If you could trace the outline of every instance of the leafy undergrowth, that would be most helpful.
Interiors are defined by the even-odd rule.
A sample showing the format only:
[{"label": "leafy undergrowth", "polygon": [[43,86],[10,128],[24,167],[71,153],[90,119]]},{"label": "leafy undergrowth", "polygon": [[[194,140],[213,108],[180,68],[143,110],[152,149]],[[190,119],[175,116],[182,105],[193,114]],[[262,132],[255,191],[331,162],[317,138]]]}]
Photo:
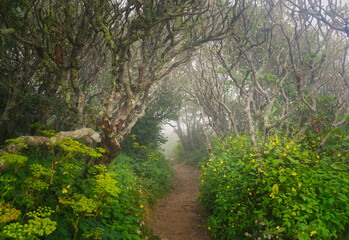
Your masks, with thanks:
[{"label": "leafy undergrowth", "polygon": [[201,199],[210,216],[208,223],[208,228],[212,236],[218,239],[298,239],[302,240],[313,239],[344,239],[348,238],[349,218],[349,168],[347,142],[342,142],[341,146],[316,153],[314,145],[318,144],[319,140],[315,138],[305,138],[296,143],[289,139],[275,135],[271,137],[260,153],[252,149],[249,139],[244,137],[230,138],[218,141],[212,158],[202,164],[201,187]]},{"label": "leafy undergrowth", "polygon": [[184,162],[189,165],[195,166],[204,159],[206,159],[208,155],[206,150],[206,146],[203,144],[204,145],[200,145],[200,147],[196,149],[192,149],[192,151],[185,151],[181,143],[178,142],[175,146],[174,151],[175,160],[179,162]]},{"label": "leafy undergrowth", "polygon": [[108,168],[103,165],[91,165],[92,161],[101,156],[104,150],[99,148],[93,149],[70,139],[65,139],[49,146],[49,150],[42,148],[33,149],[25,154],[4,154],[0,157],[2,161],[8,162],[10,166],[0,175],[0,239],[134,239],[145,239],[143,217],[145,208],[171,186],[171,170],[167,160],[156,150],[143,148],[141,157],[136,160],[125,155],[120,155]]}]

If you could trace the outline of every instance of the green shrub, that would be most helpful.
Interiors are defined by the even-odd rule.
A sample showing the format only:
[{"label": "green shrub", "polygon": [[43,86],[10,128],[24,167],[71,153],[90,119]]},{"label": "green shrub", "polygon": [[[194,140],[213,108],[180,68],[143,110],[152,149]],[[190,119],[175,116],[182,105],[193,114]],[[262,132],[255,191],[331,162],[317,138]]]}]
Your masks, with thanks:
[{"label": "green shrub", "polygon": [[184,150],[182,145],[179,141],[175,146],[174,152],[175,160],[180,162],[184,162],[187,164],[196,166],[199,162],[203,161],[203,160],[208,158],[208,155],[206,151],[205,145],[201,145],[199,149],[193,149],[193,150],[189,152]]},{"label": "green shrub", "polygon": [[1,173],[0,180],[0,239],[37,239],[41,238],[50,239],[145,239],[141,232],[143,206],[141,194],[143,185],[135,174],[126,165],[120,165],[109,170],[103,165],[90,166],[94,158],[100,157],[103,150],[98,148],[94,149],[70,139],[65,139],[50,145],[48,150],[40,149],[40,154],[10,154],[6,153],[1,156],[0,160],[10,164],[8,168]]},{"label": "green shrub", "polygon": [[125,154],[120,154],[114,162],[121,164],[121,163],[126,165],[140,178],[142,183],[145,190],[143,193],[144,197],[151,206],[169,190],[173,187],[171,179],[173,172],[168,159],[158,150],[143,146],[139,146],[138,144],[134,143],[134,147],[133,158]]},{"label": "green shrub", "polygon": [[214,157],[202,164],[201,187],[201,200],[210,214],[208,221],[208,229],[216,239],[298,239],[302,240],[311,239],[343,239],[348,236],[349,216],[349,179],[348,152],[344,149],[330,154],[327,152],[315,153],[308,143],[313,141],[293,142],[286,138],[282,138],[274,135],[260,153],[252,149],[249,139],[242,137],[233,139],[229,138],[218,142],[214,151]]}]

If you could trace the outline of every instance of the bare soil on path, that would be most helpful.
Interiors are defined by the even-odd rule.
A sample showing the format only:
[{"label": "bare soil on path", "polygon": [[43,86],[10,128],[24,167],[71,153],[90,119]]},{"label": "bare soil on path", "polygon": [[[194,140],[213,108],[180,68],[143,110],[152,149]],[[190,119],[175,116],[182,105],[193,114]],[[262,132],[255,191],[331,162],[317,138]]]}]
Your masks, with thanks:
[{"label": "bare soil on path", "polygon": [[157,204],[151,217],[150,216],[149,224],[152,229],[154,234],[159,236],[163,240],[209,240],[210,238],[206,230],[205,218],[202,214],[200,203],[196,200],[199,193],[199,169],[195,167],[186,165],[185,163],[174,163],[173,167],[175,172],[173,179],[175,190]]}]

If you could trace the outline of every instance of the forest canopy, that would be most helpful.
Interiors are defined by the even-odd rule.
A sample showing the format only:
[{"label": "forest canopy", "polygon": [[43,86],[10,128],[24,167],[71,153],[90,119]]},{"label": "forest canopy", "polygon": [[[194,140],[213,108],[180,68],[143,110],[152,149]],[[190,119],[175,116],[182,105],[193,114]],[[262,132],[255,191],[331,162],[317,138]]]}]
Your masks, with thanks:
[{"label": "forest canopy", "polygon": [[[0,124],[2,144],[8,138],[35,135],[40,129],[51,129],[61,133],[66,137],[83,138],[96,143],[106,150],[99,163],[109,163],[121,152],[120,143],[129,134],[139,118],[145,114],[147,106],[170,90],[161,89],[161,82],[169,73],[174,86],[172,93],[191,99],[201,113],[201,121],[206,121],[217,136],[238,135],[246,131],[257,148],[257,136],[261,131],[265,142],[270,131],[280,128],[289,133],[296,130],[299,136],[311,128],[316,132],[325,133],[321,146],[332,136],[332,131],[345,124],[345,117],[348,113],[348,80],[347,53],[348,49],[347,6],[331,1],[326,5],[320,2],[270,1],[112,1],[9,1],[3,0],[1,15],[1,109]],[[44,144],[48,140],[24,137],[28,145]],[[180,106],[180,101],[173,104]]]}]

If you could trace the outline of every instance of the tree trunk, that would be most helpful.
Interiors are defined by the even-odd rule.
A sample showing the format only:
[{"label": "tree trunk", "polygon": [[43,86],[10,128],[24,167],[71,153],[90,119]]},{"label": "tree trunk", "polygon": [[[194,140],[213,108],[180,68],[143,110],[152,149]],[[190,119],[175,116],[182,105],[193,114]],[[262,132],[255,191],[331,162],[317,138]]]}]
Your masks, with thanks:
[{"label": "tree trunk", "polygon": [[105,152],[102,158],[99,159],[95,162],[98,164],[102,164],[107,165],[110,163],[120,154],[121,150],[120,144],[117,138],[118,135],[116,125],[112,123],[112,121],[106,117],[104,117],[99,121],[99,125],[102,130],[104,134],[101,141],[100,146],[101,147],[105,150]]}]

